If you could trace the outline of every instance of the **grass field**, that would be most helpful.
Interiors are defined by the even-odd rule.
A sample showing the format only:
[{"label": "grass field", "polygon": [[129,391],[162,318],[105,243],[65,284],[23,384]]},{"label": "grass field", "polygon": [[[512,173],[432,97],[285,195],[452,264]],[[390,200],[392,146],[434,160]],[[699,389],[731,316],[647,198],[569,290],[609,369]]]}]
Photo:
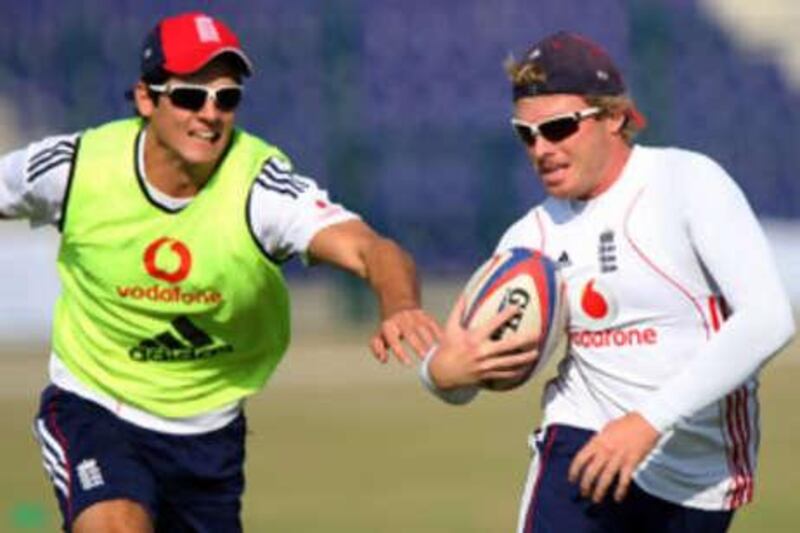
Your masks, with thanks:
[{"label": "grass field", "polygon": [[[396,364],[384,367],[371,360],[364,346],[368,331],[353,331],[346,335],[318,329],[313,335],[299,326],[295,345],[267,390],[249,402],[250,433],[244,518],[246,532],[426,532],[510,532],[515,526],[518,498],[528,461],[525,439],[538,417],[539,381],[509,394],[486,394],[470,406],[459,408],[445,406],[422,391],[414,371]],[[56,511],[29,428],[46,365],[46,346],[12,347],[0,343],[0,414],[5,422],[0,449],[0,469],[3,481],[0,491],[0,532],[56,531],[59,524]],[[755,503],[738,514],[733,529],[735,533],[800,531],[796,513],[800,475],[796,458],[800,445],[800,345],[796,342],[766,369],[762,377],[762,448]]]}]

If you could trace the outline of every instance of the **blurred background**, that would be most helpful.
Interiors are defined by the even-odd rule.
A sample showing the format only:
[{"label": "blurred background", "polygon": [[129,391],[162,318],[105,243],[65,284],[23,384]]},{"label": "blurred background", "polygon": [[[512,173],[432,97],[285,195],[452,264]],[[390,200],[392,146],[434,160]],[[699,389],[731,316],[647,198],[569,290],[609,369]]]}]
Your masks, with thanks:
[{"label": "blurred background", "polygon": [[[239,115],[240,125],[285,150],[300,173],[313,177],[341,201],[408,248],[418,261],[427,306],[442,319],[469,272],[490,253],[504,228],[542,198],[542,191],[507,123],[512,105],[502,63],[511,53],[520,57],[532,42],[560,28],[583,33],[602,44],[616,60],[650,125],[638,142],[694,148],[716,158],[735,177],[763,222],[794,304],[800,305],[800,36],[800,3],[792,0],[323,0],[211,2],[107,0],[0,0],[0,154],[48,134],[76,131],[132,112],[122,93],[136,81],[141,39],[161,16],[198,8],[224,19],[239,35],[256,68]],[[463,410],[443,407],[420,391],[413,370],[374,364],[365,345],[374,321],[371,297],[350,277],[293,263],[286,268],[294,294],[294,345],[266,392],[251,401],[252,433],[244,520],[250,531],[511,531],[527,459],[525,436],[538,420],[537,383],[510,394],[493,395]],[[55,509],[27,428],[46,369],[51,307],[58,290],[54,264],[58,243],[56,231],[15,222],[0,224],[0,412],[12,424],[0,449],[0,472],[10,477],[0,490],[0,531],[50,531],[56,528]],[[790,495],[800,476],[783,467],[800,445],[800,419],[784,406],[798,403],[792,380],[800,377],[796,342],[765,374],[763,447],[759,499],[736,523],[736,531],[796,531]],[[737,241],[720,227],[720,238]]]}]

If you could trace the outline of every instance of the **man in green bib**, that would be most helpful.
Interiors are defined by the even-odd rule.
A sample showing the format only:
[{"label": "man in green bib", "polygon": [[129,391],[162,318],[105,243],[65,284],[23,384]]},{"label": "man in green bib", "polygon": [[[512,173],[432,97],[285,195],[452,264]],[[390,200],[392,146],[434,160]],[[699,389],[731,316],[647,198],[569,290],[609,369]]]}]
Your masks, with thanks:
[{"label": "man in green bib", "polygon": [[56,225],[62,234],[58,268],[62,289],[55,311],[50,377],[35,424],[47,469],[63,515],[65,530],[78,532],[115,531],[240,531],[245,425],[242,400],[261,389],[284,354],[289,340],[289,298],[279,265],[298,253],[311,262],[325,262],[360,276],[372,287],[380,303],[381,325],[369,344],[377,360],[386,362],[391,351],[403,362],[410,362],[403,341],[422,356],[440,334],[437,323],[421,309],[414,263],[400,247],[379,235],[353,213],[331,201],[313,180],[296,174],[288,158],[280,150],[234,126],[235,112],[252,67],[235,34],[223,22],[195,11],[164,19],[146,36],[141,57],[141,77],[130,95],[139,116],[73,134],[49,137],[0,158],[0,216]]}]

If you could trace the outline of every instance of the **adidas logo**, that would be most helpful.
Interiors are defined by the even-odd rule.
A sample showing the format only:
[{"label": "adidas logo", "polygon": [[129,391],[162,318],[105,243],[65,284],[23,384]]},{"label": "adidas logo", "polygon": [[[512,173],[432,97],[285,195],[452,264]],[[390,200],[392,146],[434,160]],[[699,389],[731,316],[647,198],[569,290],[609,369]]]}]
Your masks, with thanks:
[{"label": "adidas logo", "polygon": [[568,267],[572,265],[571,261],[567,252],[568,251],[563,251],[557,260],[558,265],[562,267]]},{"label": "adidas logo", "polygon": [[140,362],[160,362],[183,361],[203,359],[233,351],[233,346],[222,341],[216,341],[185,316],[179,316],[170,323],[174,331],[167,331],[159,334],[152,338],[143,340],[136,346],[129,350],[129,356],[134,360]]}]

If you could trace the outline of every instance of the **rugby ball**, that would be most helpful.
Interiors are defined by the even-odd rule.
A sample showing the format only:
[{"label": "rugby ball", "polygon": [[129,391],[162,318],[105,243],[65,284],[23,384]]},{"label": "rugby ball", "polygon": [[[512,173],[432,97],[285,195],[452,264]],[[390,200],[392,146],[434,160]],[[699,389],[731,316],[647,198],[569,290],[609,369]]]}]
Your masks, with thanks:
[{"label": "rugby ball", "polygon": [[491,338],[495,340],[517,333],[533,334],[539,338],[539,357],[518,380],[488,380],[482,383],[483,387],[494,390],[508,390],[523,384],[533,375],[536,369],[544,367],[564,333],[566,304],[564,306],[565,288],[556,264],[538,250],[516,247],[496,254],[478,268],[467,283],[463,292],[465,304],[461,320],[462,326],[469,329],[483,324],[510,305],[520,306],[520,311],[491,334]]}]

